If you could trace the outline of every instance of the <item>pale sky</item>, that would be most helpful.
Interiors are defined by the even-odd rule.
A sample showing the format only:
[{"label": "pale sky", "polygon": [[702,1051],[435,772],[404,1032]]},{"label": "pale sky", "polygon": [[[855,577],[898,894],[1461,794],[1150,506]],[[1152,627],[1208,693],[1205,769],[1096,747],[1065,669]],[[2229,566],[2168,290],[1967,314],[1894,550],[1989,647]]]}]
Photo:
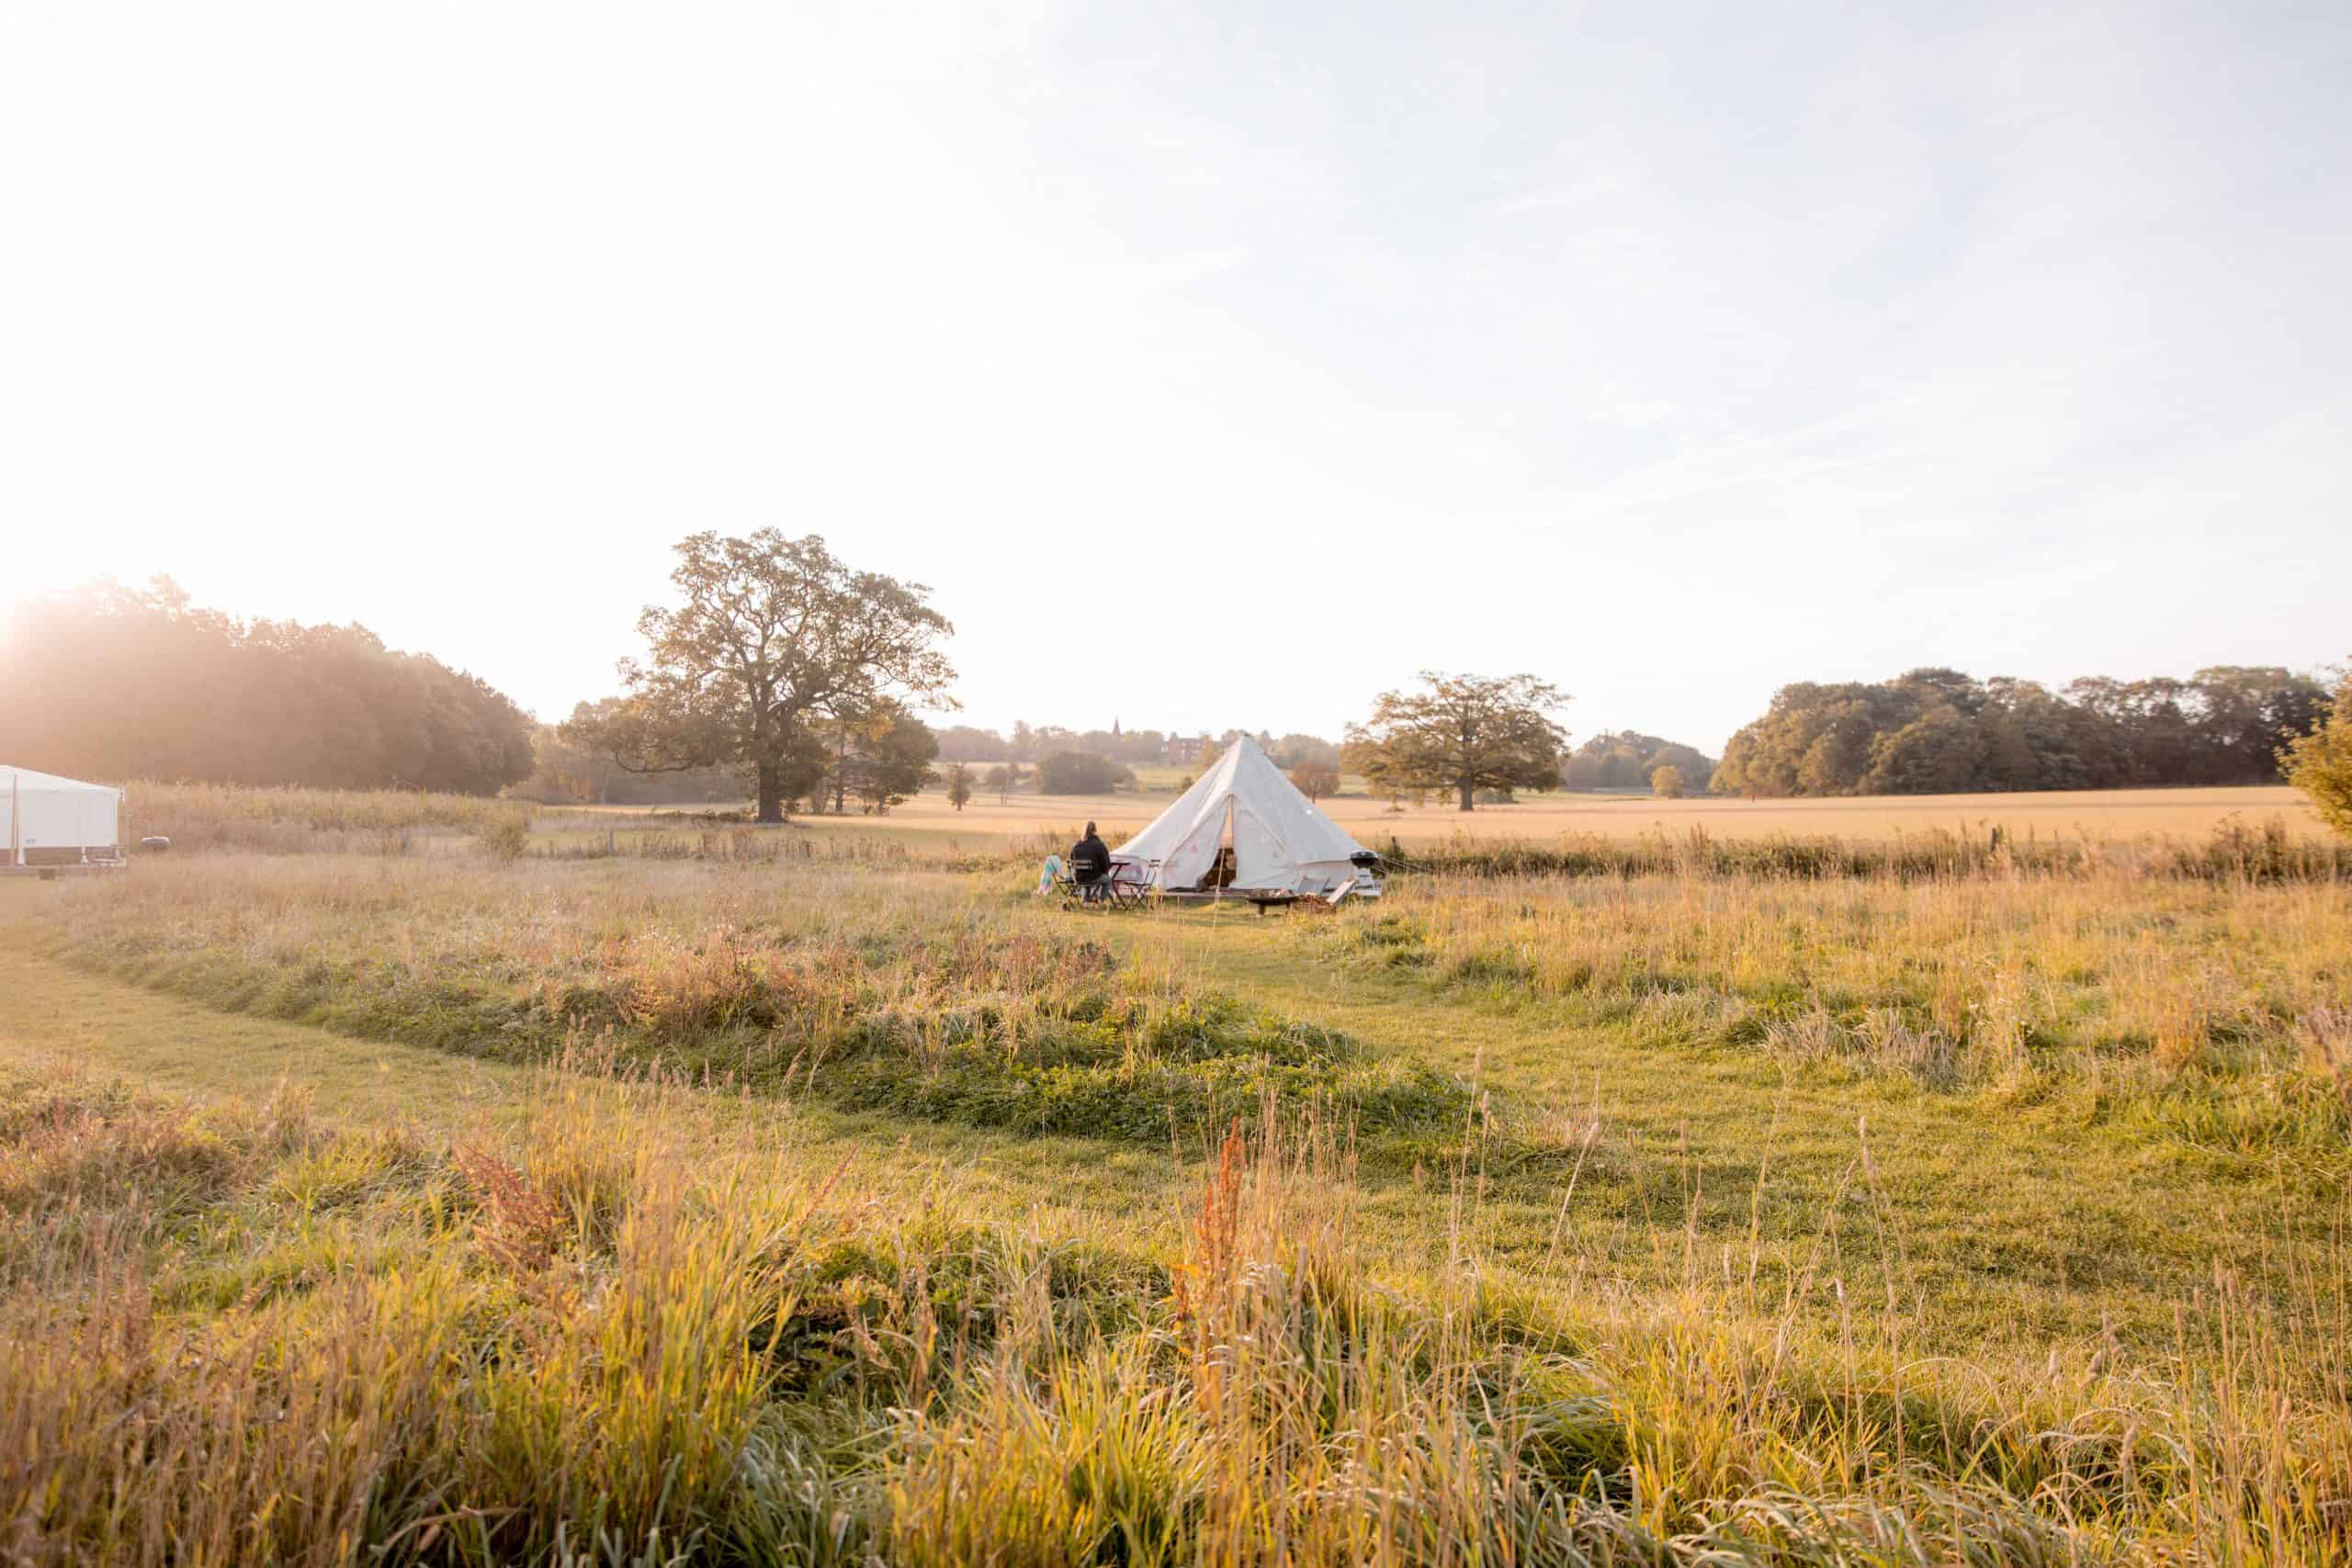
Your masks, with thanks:
[{"label": "pale sky", "polygon": [[2321,665],[2352,653],[2352,5],[1120,5],[121,4],[0,1],[0,600],[100,575],[174,574],[203,604],[305,621],[352,621],[482,675],[547,717],[606,691],[678,536],[697,529],[820,532],[853,564],[927,582],[952,620],[966,721],[1336,731],[1419,667],[1540,674],[1572,691],[1571,731],[1635,727],[1713,749],[1789,681],[1881,678],[1922,662],[2041,678],[2181,672],[2212,661]]}]

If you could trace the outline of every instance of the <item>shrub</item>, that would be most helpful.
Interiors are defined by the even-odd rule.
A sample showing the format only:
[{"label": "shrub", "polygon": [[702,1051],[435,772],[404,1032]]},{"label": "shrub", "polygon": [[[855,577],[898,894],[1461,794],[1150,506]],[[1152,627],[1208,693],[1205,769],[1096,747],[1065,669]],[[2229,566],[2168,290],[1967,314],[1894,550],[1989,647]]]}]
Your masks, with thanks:
[{"label": "shrub", "polygon": [[1660,798],[1679,799],[1685,795],[1685,785],[1682,773],[1678,767],[1668,764],[1656,769],[1651,775],[1651,784],[1655,795]]},{"label": "shrub", "polygon": [[2312,732],[2296,739],[2278,754],[2288,780],[2308,796],[2321,818],[2338,832],[2352,837],[2352,675],[2347,675],[2335,694],[2331,711]]},{"label": "shrub", "polygon": [[527,817],[509,814],[494,818],[485,824],[481,833],[481,843],[493,857],[503,862],[513,862],[523,854],[528,844],[530,826]]}]

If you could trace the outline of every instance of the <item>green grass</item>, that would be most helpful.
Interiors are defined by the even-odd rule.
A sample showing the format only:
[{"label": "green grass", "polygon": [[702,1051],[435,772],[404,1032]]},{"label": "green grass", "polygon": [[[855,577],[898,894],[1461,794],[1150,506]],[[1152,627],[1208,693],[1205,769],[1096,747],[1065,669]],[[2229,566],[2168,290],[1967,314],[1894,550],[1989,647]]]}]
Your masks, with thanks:
[{"label": "green grass", "polygon": [[[1946,1561],[2344,1561],[2352,1438],[2345,1409],[2346,1172],[2332,1056],[2347,1012],[2340,888],[2109,877],[1527,879],[1401,885],[1384,905],[1317,921],[1204,910],[1116,919],[1048,909],[1012,891],[1019,874],[817,860],[423,861],[342,855],[261,863],[223,857],[84,886],[0,886],[0,1062],[19,1065],[0,1115],[0,1268],[16,1268],[17,1410],[56,1412],[68,1387],[98,1431],[161,1386],[189,1411],[337,1410],[326,1366],[361,1366],[404,1393],[401,1424],[334,1427],[380,1461],[353,1536],[446,1560],[542,1559],[598,1528],[701,1560],[821,1561],[836,1547],[895,1561],[1239,1561],[1284,1529],[1305,1561],[1589,1560]],[[162,1466],[142,1524],[232,1542],[266,1496],[348,1497],[354,1479],[301,1470],[257,1418],[213,1449],[159,1424],[145,1441],[224,1465],[217,1510]],[[93,1528],[123,1479],[92,1451],[33,1538],[58,1562]],[[57,1314],[134,1261],[151,1303],[120,1341],[74,1340]],[[1886,1009],[1956,1070],[1772,1030],[1817,1017],[1855,1031]],[[661,1322],[692,1329],[696,1359],[641,1389],[598,1371]],[[1235,1165],[1205,1129],[1304,1071]],[[193,1346],[270,1351],[198,1394],[177,1382]],[[316,1560],[339,1560],[315,1509],[282,1526]],[[644,1467],[659,1444],[685,1455],[668,1500]],[[660,1060],[662,1086],[605,1078]]]},{"label": "green grass", "polygon": [[1431,1268],[1387,1267],[1359,1225],[1357,1173],[1326,1130],[1232,1139],[1193,1177],[1176,1237],[1097,1221],[1008,1223],[952,1188],[912,1197],[721,1099],[680,1084],[530,1074],[495,1115],[448,1107],[407,1126],[323,1119],[300,1089],[192,1106],[76,1074],[0,1069],[0,1492],[23,1561],[518,1561],[1209,1562],[1351,1562],[1946,1561],[1965,1543],[1980,1561],[2124,1561],[2150,1552],[2335,1561],[2343,1431],[2270,1375],[2285,1342],[2240,1303],[2245,1404],[2070,1351],[1998,1372],[1906,1356],[1898,1318],[1867,1310],[1832,1334],[1806,1320],[1844,1295],[1821,1280],[1775,1307],[1732,1281],[1649,1298],[1482,1265],[1461,1249]]},{"label": "green grass", "polygon": [[46,945],[56,955],[219,1009],[509,1062],[540,1061],[590,1041],[600,1054],[775,1093],[793,1087],[843,1106],[1037,1134],[1079,1134],[1157,1143],[1216,1128],[1267,1106],[1327,1110],[1368,1135],[1399,1134],[1415,1150],[1436,1146],[1475,1119],[1464,1086],[1393,1054],[1374,1054],[1348,1036],[1186,985],[1163,969],[1127,965],[1083,931],[1045,923],[1012,931],[982,903],[940,885],[922,897],[865,901],[829,861],[807,879],[736,886],[730,903],[651,896],[610,865],[517,868],[506,876],[525,914],[502,898],[486,901],[478,868],[388,865],[362,879],[313,866],[226,878],[217,867],[173,865],[61,905]]},{"label": "green grass", "polygon": [[[2341,1158],[2313,1163],[2297,1144],[2245,1146],[2203,1142],[2176,1121],[2123,1113],[2098,1095],[2039,1081],[1955,1094],[1833,1061],[1792,1062],[1756,1050],[1662,1037],[1641,1019],[1593,1025],[1568,1010],[1430,985],[1420,974],[1316,963],[1321,931],[1243,918],[1122,930],[1140,948],[1168,947],[1242,998],[1289,1007],[1368,1041],[1407,1042],[1434,1067],[1469,1077],[1509,1103],[1528,1144],[1561,1151],[1547,1161],[1489,1172],[1467,1214],[1482,1250],[1523,1263],[1572,1257],[1575,1267],[1668,1291],[1729,1255],[1770,1282],[1795,1279],[1827,1229],[1858,1257],[1902,1253],[1907,1303],[1936,1347],[1958,1353],[2122,1335],[2144,1348],[2161,1348],[2222,1265],[2277,1302],[2293,1301],[2309,1271],[2332,1268],[2346,1201]],[[1427,1218],[1423,1196],[1389,1192],[1372,1203]],[[1860,1183],[1866,1156],[1879,1174],[1876,1200]],[[1563,1203],[1560,1185],[1576,1169],[1574,1201]]]},{"label": "green grass", "polygon": [[[16,939],[254,1019],[288,1018],[511,1062],[560,1050],[577,1017],[616,1032],[604,1047],[902,1127],[933,1123],[1029,1135],[1100,1134],[1141,1147],[1185,1141],[1267,1091],[1353,1119],[1365,1140],[1370,1208],[1394,1245],[1427,1257],[1448,1246],[1430,1193],[1472,1165],[1481,1178],[1447,1218],[1493,1256],[1522,1263],[1572,1250],[1585,1267],[1663,1288],[1679,1283],[1690,1258],[1764,1241],[1761,1277],[1786,1280],[1826,1224],[1869,1254],[1904,1237],[1918,1310],[1955,1348],[2112,1332],[2154,1346],[2219,1259],[2278,1297],[2323,1259],[2344,1189],[2342,1152],[2311,1138],[2341,1113],[2321,1077],[2301,1070],[2157,1078],[2107,1052],[2098,1078],[2057,1066],[1948,1088],[1839,1054],[1804,1055],[1689,1024],[1691,990],[1665,990],[1668,1012],[1386,964],[1364,935],[1445,914],[1411,894],[1326,926],[1208,911],[1114,920],[1039,909],[976,878],[816,865],[808,886],[733,865],[396,866],[357,882],[330,862],[264,872],[190,868],[119,896],[99,888],[51,897],[48,919]],[[2249,889],[2234,919],[2300,940],[2272,961],[2313,987],[2307,1009],[2342,989],[2326,976],[2333,907],[2255,919],[2294,891]],[[1629,887],[1576,883],[1546,901],[1611,899],[1634,951],[1663,956],[1706,927]],[[1041,957],[1025,993],[956,956],[987,950],[1000,930]],[[1884,1215],[1867,1214],[1851,1179],[1866,1145],[1884,1174]],[[819,975],[812,1012],[783,1021],[762,1011],[803,974]],[[1088,1000],[1066,965],[1101,942],[1119,954]],[[1950,902],[1958,893],[1831,886],[1826,897]],[[1867,928],[1803,903],[1782,912],[1823,932]],[[1031,1151],[1006,1155],[1051,1182],[1069,1163]],[[1203,1007],[1207,1029],[1161,1032],[1163,1021]],[[1641,922],[1664,918],[1679,935],[1652,947]],[[1598,954],[1599,930],[1555,944]],[[1496,933],[1476,920],[1456,934],[1473,946]]]}]

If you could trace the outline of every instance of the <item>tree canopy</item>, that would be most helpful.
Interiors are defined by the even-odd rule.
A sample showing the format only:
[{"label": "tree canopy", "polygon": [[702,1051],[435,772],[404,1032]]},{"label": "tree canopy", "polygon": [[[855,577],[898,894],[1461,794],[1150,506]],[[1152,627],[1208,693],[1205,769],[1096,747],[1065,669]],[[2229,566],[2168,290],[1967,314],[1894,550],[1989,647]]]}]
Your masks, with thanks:
[{"label": "tree canopy", "polygon": [[1006,762],[991,767],[983,777],[982,784],[997,795],[1001,805],[1006,803],[1011,794],[1025,781],[1026,772],[1019,763]]},{"label": "tree canopy", "polygon": [[168,577],[139,590],[107,581],[23,604],[0,650],[0,713],[7,721],[6,761],[22,766],[97,779],[143,778],[338,788],[409,788],[489,795],[533,771],[532,717],[484,682],[425,655],[390,650],[368,628],[242,619],[197,607]]},{"label": "tree canopy", "polygon": [[1340,778],[1340,770],[1333,762],[1318,760],[1299,761],[1289,770],[1289,782],[1311,801],[1317,801],[1338,793]]},{"label": "tree canopy", "polygon": [[662,773],[637,773],[623,769],[607,750],[565,739],[568,734],[593,733],[596,722],[624,700],[610,695],[596,702],[576,704],[570,725],[541,725],[534,739],[534,767],[529,776],[510,789],[509,794],[546,803],[586,802],[618,805],[673,805],[724,802],[740,799],[746,784],[739,768],[728,764]]},{"label": "tree canopy", "polygon": [[1662,767],[1675,767],[1686,787],[1704,791],[1716,761],[1692,747],[1634,731],[1604,732],[1589,738],[1564,761],[1563,781],[1566,788],[1577,790],[1638,790],[1648,786],[1655,773]]},{"label": "tree canopy", "polygon": [[1132,772],[1118,762],[1088,751],[1066,750],[1053,753],[1043,760],[1037,770],[1039,793],[1048,795],[1082,795],[1109,793],[1132,781]]},{"label": "tree canopy", "polygon": [[630,772],[662,772],[733,764],[753,783],[760,822],[782,822],[786,800],[811,793],[828,767],[824,724],[868,722],[888,701],[922,700],[942,707],[956,672],[938,646],[954,628],[928,602],[928,587],[848,568],[814,535],[793,539],[770,527],[738,539],[706,531],[681,540],[671,579],[683,603],[647,608],[638,622],[649,651],[618,666],[626,693],[618,703],[565,725],[566,739],[604,750]]},{"label": "tree canopy", "polygon": [[1770,795],[2052,790],[2140,785],[2269,783],[2279,777],[2276,751],[2282,741],[2312,727],[2326,695],[2318,682],[2281,668],[2215,666],[2186,681],[2162,677],[2127,682],[2102,677],[2077,679],[2058,694],[2032,682],[2001,676],[1984,682],[1949,668],[1923,668],[1883,683],[1799,683],[1781,688],[1766,715],[1734,734],[1713,779],[1714,790]]},{"label": "tree canopy", "polygon": [[1350,761],[1376,787],[1397,789],[1451,788],[1457,793],[1460,810],[1472,811],[1478,791],[1551,787],[1560,781],[1560,754],[1567,735],[1549,716],[1571,699],[1556,687],[1526,673],[1499,677],[1421,671],[1425,690],[1383,692],[1368,723],[1348,727]]},{"label": "tree canopy", "polygon": [[899,704],[886,700],[860,717],[825,721],[822,728],[827,759],[823,773],[809,794],[812,810],[829,796],[837,814],[845,814],[848,801],[855,798],[878,816],[911,796],[937,776],[931,764],[938,753],[938,742],[931,728]]}]

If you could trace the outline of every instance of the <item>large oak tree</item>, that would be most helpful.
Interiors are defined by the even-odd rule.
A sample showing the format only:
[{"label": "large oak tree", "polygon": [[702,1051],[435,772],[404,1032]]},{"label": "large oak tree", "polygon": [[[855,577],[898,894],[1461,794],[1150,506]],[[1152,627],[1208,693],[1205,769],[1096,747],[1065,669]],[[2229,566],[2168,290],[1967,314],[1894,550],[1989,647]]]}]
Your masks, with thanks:
[{"label": "large oak tree", "polygon": [[1471,811],[1480,789],[1549,788],[1560,781],[1560,752],[1567,735],[1548,715],[1571,699],[1557,688],[1527,673],[1496,678],[1421,671],[1425,691],[1382,693],[1369,723],[1348,727],[1348,752],[1352,765],[1377,787],[1410,789],[1450,788],[1457,792],[1460,810]]},{"label": "large oak tree", "polygon": [[846,567],[816,535],[793,539],[772,528],[740,539],[703,531],[680,541],[671,580],[684,601],[673,607],[648,607],[638,624],[650,647],[646,658],[620,661],[625,697],[601,712],[564,726],[566,739],[602,749],[632,772],[671,772],[723,763],[740,767],[755,784],[758,821],[782,822],[786,799],[807,793],[827,766],[822,726],[866,719],[899,699],[952,707],[944,694],[956,672],[937,646],[954,628],[928,602],[928,587]]}]

